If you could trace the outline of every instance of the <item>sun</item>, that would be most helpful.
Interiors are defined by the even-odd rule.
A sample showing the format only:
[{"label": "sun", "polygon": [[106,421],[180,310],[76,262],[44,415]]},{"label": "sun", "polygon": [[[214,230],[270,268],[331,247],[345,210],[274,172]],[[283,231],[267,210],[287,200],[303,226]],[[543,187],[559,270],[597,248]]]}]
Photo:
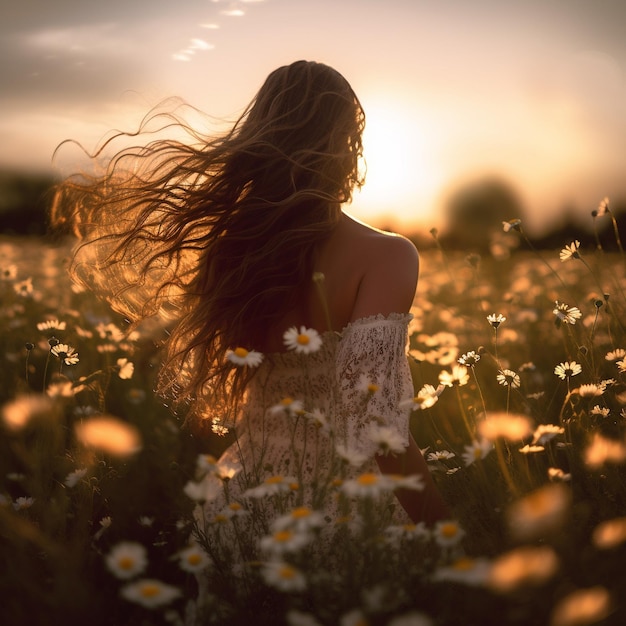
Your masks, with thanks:
[{"label": "sun", "polygon": [[363,103],[366,115],[366,125],[363,137],[366,178],[365,185],[355,198],[355,206],[361,213],[370,216],[383,215],[396,218],[403,223],[419,220],[418,213],[427,209],[423,205],[434,190],[438,177],[434,176],[427,155],[427,133],[422,131],[420,118],[399,100],[373,100]]}]

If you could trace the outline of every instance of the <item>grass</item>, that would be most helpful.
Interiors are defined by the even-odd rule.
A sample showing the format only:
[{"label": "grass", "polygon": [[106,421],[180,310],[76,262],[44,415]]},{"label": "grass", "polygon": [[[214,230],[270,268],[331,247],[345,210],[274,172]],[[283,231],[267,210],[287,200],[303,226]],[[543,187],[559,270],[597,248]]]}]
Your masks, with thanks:
[{"label": "grass", "polygon": [[[246,546],[256,558],[242,588],[229,570],[234,555],[219,524],[198,527],[188,488],[198,477],[198,460],[218,455],[233,438],[216,436],[205,424],[182,429],[176,417],[152,393],[163,329],[150,324],[127,336],[125,323],[87,293],[73,291],[64,271],[67,249],[28,239],[0,241],[0,381],[1,424],[0,437],[0,623],[7,624],[89,623],[94,625],[183,624],[203,571],[209,586],[203,620],[219,624],[496,624],[621,624],[626,618],[620,595],[626,587],[626,472],[626,361],[626,264],[619,239],[614,252],[573,247],[539,253],[529,248],[518,223],[500,241],[496,256],[450,255],[441,250],[424,254],[410,343],[416,396],[431,398],[430,406],[412,412],[411,427],[454,514],[447,528],[429,534],[414,528],[390,529],[372,516],[368,497],[356,504],[364,525],[340,531],[332,569],[318,559],[305,541],[301,550],[268,558],[253,545]],[[294,509],[289,494],[281,501],[287,514]],[[293,569],[271,572],[278,562]]]}]

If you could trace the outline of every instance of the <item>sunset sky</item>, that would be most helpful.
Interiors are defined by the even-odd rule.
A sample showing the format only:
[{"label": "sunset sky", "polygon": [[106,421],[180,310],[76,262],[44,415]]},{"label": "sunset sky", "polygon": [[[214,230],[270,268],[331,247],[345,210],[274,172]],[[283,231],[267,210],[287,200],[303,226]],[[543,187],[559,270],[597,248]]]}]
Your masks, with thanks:
[{"label": "sunset sky", "polygon": [[440,226],[446,199],[456,188],[488,176],[497,176],[512,185],[527,211],[529,229],[541,225],[569,205],[587,215],[603,197],[626,198],[626,4],[621,0],[295,0],[181,0],[177,2],[118,0],[22,0],[5,4],[0,11],[0,168],[47,169],[55,146],[65,138],[75,138],[91,148],[111,127],[133,130],[150,107],[168,96],[179,96],[212,115],[233,118],[247,103],[273,68],[301,58],[325,62],[345,74],[362,101],[369,121],[364,139],[369,179],[350,210],[357,217],[377,224]]}]

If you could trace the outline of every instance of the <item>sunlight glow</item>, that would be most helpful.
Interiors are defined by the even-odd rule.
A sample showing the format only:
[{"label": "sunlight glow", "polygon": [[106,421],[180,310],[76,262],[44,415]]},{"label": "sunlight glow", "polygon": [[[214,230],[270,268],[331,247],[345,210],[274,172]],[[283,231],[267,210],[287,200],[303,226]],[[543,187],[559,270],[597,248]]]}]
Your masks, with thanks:
[{"label": "sunlight glow", "polygon": [[427,153],[433,149],[429,144],[428,133],[424,131],[424,123],[417,112],[407,109],[405,100],[399,99],[363,101],[366,114],[366,126],[363,137],[366,169],[366,182],[362,190],[355,196],[355,204],[361,214],[393,214],[404,220],[419,219],[418,213],[431,203],[440,180]]}]

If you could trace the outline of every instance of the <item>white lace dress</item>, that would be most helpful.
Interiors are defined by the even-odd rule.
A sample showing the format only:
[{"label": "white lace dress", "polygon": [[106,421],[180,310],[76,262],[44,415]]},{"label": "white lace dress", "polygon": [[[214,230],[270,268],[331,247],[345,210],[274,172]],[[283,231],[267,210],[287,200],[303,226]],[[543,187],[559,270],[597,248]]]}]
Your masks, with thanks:
[{"label": "white lace dress", "polygon": [[[401,402],[414,396],[412,381],[406,355],[410,314],[394,314],[365,317],[348,324],[340,333],[328,332],[322,335],[322,346],[318,351],[307,354],[291,352],[267,354],[250,384],[248,396],[236,426],[237,440],[224,453],[217,463],[221,467],[241,467],[228,483],[228,494],[218,493],[204,505],[201,516],[205,525],[229,509],[249,509],[253,498],[256,521],[266,528],[280,511],[272,510],[275,504],[264,508],[254,496],[290,489],[289,507],[305,506],[323,513],[329,521],[341,515],[334,492],[340,482],[366,473],[380,475],[374,456],[378,445],[371,438],[373,424],[384,427],[403,447],[408,445],[410,408],[401,408]],[[391,520],[395,523],[409,523],[409,518],[396,500]]]}]

